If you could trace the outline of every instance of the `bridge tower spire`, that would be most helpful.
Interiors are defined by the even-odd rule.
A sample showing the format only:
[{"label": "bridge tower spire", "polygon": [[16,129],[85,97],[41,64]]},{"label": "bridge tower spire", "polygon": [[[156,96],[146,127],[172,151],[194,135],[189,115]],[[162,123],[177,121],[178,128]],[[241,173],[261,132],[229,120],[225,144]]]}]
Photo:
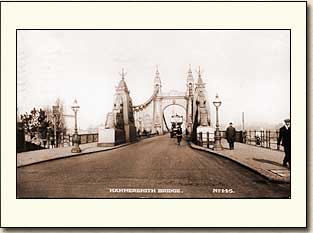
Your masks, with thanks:
[{"label": "bridge tower spire", "polygon": [[194,88],[194,81],[192,73],[191,65],[189,63],[189,66],[187,78],[187,84],[186,82],[187,90],[187,97],[189,97],[193,96]]},{"label": "bridge tower spire", "polygon": [[156,71],[154,81],[154,92],[158,92],[158,94],[161,94],[161,86],[162,88],[161,82],[160,75],[158,67],[158,64],[156,67]]},{"label": "bridge tower spire", "polygon": [[197,78],[196,88],[204,88],[205,86],[205,84],[202,79],[202,73],[201,68],[199,65],[198,74],[198,80]]},{"label": "bridge tower spire", "polygon": [[191,65],[189,63],[189,68],[187,73],[187,77],[186,88],[187,86],[186,95],[187,99],[186,114],[186,124],[187,130],[190,134],[192,131],[192,105],[194,93],[194,79],[192,73]]},{"label": "bridge tower spire", "polygon": [[161,82],[159,70],[157,64],[156,69],[156,71],[154,81],[154,87],[153,106],[153,127],[152,132],[154,133],[158,132],[159,133],[163,133],[162,124],[162,114],[161,91],[161,86],[162,88]]},{"label": "bridge tower spire", "polygon": [[124,72],[124,68],[122,68],[122,71],[123,72],[119,73],[121,77],[121,79],[119,83],[117,89],[116,87],[116,91],[124,91],[128,93],[129,95],[129,91],[127,85],[125,81],[125,77],[127,73]]}]

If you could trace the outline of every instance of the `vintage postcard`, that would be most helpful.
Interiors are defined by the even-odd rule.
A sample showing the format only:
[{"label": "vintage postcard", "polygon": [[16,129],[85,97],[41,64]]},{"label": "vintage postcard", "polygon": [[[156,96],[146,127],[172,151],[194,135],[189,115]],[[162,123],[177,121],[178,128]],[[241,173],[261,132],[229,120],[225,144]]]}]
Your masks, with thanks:
[{"label": "vintage postcard", "polygon": [[[14,221],[10,214],[4,217],[5,226],[51,226],[49,219],[36,221],[21,219],[30,204],[34,207],[28,218],[37,216],[42,207],[48,213],[56,210],[52,203],[64,203],[65,215],[75,212],[72,203],[93,213],[123,211],[120,226],[261,226],[305,226],[306,154],[305,134],[306,126],[305,66],[306,62],[306,3],[239,3],[188,2],[182,3],[103,3],[18,3],[15,7],[10,3],[1,4],[7,18],[4,30],[12,37],[4,36],[0,42],[6,46],[1,65],[6,72],[0,74],[7,82],[2,106],[8,110],[1,121],[11,128],[4,127],[5,140],[11,137],[15,140],[8,146],[2,159],[2,178],[6,178],[1,188],[11,187],[2,197],[5,213],[12,209],[21,210]],[[92,220],[79,219],[67,221],[58,217],[54,226],[119,226],[117,216],[106,213],[107,224],[97,217]],[[281,204],[290,211],[297,212],[299,219],[287,222],[282,216],[276,223],[270,216],[263,216],[267,208],[282,208]],[[248,224],[231,218],[241,205],[240,214],[262,215],[262,221],[255,219]],[[140,223],[126,218],[132,210],[141,218],[147,209],[154,210],[153,218]],[[233,11],[222,20],[215,12],[229,12],[238,8],[249,21],[243,22]],[[187,216],[168,222],[166,215],[188,211]],[[159,20],[148,5],[163,12],[164,18]],[[81,11],[91,17],[74,23]],[[59,19],[47,12],[50,6],[59,12]],[[198,216],[207,211],[213,222]],[[27,8],[34,12],[33,17],[24,14]],[[158,224],[153,220],[167,211]],[[222,217],[216,212],[225,213],[226,223],[222,224]],[[201,212],[192,219],[190,214],[197,209]],[[195,18],[183,17],[189,10]],[[286,22],[272,20],[278,15]],[[169,20],[174,8],[176,19]],[[62,21],[62,17],[70,17],[71,21]],[[263,16],[258,12],[266,12],[268,19]],[[91,11],[83,11],[87,5]],[[287,19],[291,12],[295,17]]]}]

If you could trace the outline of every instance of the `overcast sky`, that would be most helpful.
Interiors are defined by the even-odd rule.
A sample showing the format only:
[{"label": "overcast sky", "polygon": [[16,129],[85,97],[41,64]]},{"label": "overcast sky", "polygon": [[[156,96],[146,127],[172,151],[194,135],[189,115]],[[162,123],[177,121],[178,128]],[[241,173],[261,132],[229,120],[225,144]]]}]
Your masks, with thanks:
[{"label": "overcast sky", "polygon": [[[95,127],[104,123],[107,112],[112,111],[114,90],[120,79],[119,73],[123,66],[127,73],[126,80],[134,105],[142,103],[152,95],[154,77],[157,64],[159,68],[163,91],[177,90],[186,91],[186,80],[189,63],[192,67],[194,78],[197,78],[195,70],[201,65],[202,72],[209,100],[212,103],[217,92],[223,102],[220,108],[220,120],[224,128],[231,120],[237,128],[241,128],[241,116],[244,111],[246,125],[257,124],[261,127],[278,124],[290,115],[289,31],[277,30],[207,30],[203,31],[189,30],[161,31],[143,30],[103,30],[99,31],[83,30],[44,30],[18,31],[17,55],[18,59],[17,74],[17,101],[19,113],[29,112],[34,107],[38,108],[53,105],[57,97],[63,101],[68,114],[72,114],[70,107],[76,97],[80,106],[79,119],[80,128]],[[215,108],[211,105],[211,115],[215,122]]]}]

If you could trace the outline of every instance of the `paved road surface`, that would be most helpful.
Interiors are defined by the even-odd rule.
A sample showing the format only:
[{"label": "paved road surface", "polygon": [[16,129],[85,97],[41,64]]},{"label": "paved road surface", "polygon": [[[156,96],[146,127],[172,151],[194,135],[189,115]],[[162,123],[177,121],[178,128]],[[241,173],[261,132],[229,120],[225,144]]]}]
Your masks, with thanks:
[{"label": "paved road surface", "polygon": [[[130,198],[136,197],[149,198],[289,198],[291,185],[272,183],[251,171],[229,160],[204,152],[191,149],[184,141],[181,146],[176,145],[176,141],[166,135],[144,140],[126,147],[119,148],[111,151],[101,152],[80,156],[46,162],[23,167],[17,169],[17,197],[62,198]],[[162,194],[160,189],[168,189]],[[133,189],[138,189],[135,194]]]}]

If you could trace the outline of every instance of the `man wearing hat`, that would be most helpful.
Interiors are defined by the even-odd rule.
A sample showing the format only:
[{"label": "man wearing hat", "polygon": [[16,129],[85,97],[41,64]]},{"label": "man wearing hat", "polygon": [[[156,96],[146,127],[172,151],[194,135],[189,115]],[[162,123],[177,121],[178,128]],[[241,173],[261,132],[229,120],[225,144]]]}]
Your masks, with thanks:
[{"label": "man wearing hat", "polygon": [[290,169],[291,165],[291,132],[290,119],[286,119],[284,120],[285,124],[284,126],[280,128],[278,141],[277,142],[277,148],[278,150],[281,142],[284,147],[285,156],[283,162],[283,166],[287,167],[287,162],[289,166]]},{"label": "man wearing hat", "polygon": [[227,127],[226,132],[226,138],[229,144],[229,146],[230,150],[234,150],[234,145],[236,134],[236,129],[232,126],[232,122],[230,122],[229,125],[229,127]]}]

